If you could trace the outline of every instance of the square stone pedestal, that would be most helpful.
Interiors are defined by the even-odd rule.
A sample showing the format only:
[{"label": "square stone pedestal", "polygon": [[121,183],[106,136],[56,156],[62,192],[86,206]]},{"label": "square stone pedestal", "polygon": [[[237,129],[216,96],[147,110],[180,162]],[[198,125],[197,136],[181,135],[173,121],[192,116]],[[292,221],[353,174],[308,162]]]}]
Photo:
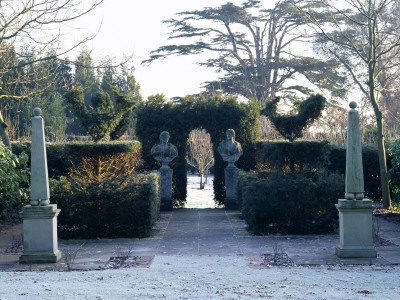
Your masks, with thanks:
[{"label": "square stone pedestal", "polygon": [[162,166],[159,171],[160,171],[161,176],[161,199],[160,210],[163,211],[172,211],[173,207],[172,196],[172,182],[173,170],[167,166],[167,167]]},{"label": "square stone pedestal", "polygon": [[373,245],[372,222],[372,216],[373,206],[372,201],[368,199],[360,200],[352,200],[340,199],[336,206],[339,212],[340,240],[339,244],[336,248],[335,252],[338,257],[343,258],[377,258],[377,253]]},{"label": "square stone pedestal", "polygon": [[24,251],[19,260],[22,263],[57,263],[61,258],[61,253],[58,249],[57,230],[57,217],[61,210],[57,209],[57,205],[53,204],[52,205],[42,206],[34,206],[28,205],[24,206],[20,214],[23,220],[24,246]]},{"label": "square stone pedestal", "polygon": [[237,187],[238,175],[239,169],[235,167],[226,167],[224,171],[225,179],[225,183],[226,197],[224,201],[225,209],[230,210],[235,210],[239,209],[239,206],[237,198]]},{"label": "square stone pedestal", "polygon": [[239,205],[238,200],[237,198],[225,198],[224,201],[225,210],[238,210],[240,209]]}]

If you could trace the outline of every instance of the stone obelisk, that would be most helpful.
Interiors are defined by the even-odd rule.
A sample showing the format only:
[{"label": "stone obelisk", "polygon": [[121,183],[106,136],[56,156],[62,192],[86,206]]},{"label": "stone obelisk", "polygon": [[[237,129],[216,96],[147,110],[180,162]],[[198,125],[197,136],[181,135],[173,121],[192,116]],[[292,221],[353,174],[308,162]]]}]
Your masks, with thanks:
[{"label": "stone obelisk", "polygon": [[61,253],[58,249],[57,232],[57,217],[60,211],[55,204],[50,204],[50,197],[46,153],[43,118],[40,116],[41,112],[40,108],[35,108],[32,120],[31,147],[31,182],[30,205],[24,206],[20,214],[23,219],[24,247],[24,251],[20,258],[20,263],[55,263],[61,259]]},{"label": "stone obelisk", "polygon": [[364,184],[362,160],[362,151],[360,135],[359,115],[356,109],[357,103],[353,101],[349,103],[351,109],[348,113],[347,145],[346,158],[345,200],[340,198],[336,206],[339,212],[340,241],[335,251],[337,256],[343,258],[373,258],[377,257],[377,253],[373,245],[372,226],[372,216],[373,206],[372,201],[368,199],[364,199]]}]

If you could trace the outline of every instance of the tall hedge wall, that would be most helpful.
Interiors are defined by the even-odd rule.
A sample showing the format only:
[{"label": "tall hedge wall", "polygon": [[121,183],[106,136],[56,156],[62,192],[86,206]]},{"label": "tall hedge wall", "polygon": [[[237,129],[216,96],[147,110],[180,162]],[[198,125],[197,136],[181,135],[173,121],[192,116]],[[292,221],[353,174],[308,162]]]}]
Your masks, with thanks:
[{"label": "tall hedge wall", "polygon": [[[293,143],[285,142],[256,142],[256,155],[257,165],[259,169],[269,170],[284,169],[290,170],[305,171],[313,169],[321,169],[321,167],[331,172],[336,172],[340,174],[345,174],[346,164],[346,146],[331,145],[324,141],[298,141]],[[382,198],[380,181],[378,152],[376,147],[371,145],[363,145],[362,149],[365,193],[365,197],[377,202],[380,202]],[[389,169],[391,165],[389,156],[387,161]]]},{"label": "tall hedge wall", "polygon": [[[140,158],[141,144],[137,141],[131,141],[103,142],[99,143],[89,142],[81,142],[73,141],[75,142],[61,143],[46,143],[46,148],[49,178],[59,178],[62,176],[67,176],[72,164],[79,165],[83,157],[90,157],[99,153],[101,154],[122,153],[129,153],[136,152],[138,153],[137,157]],[[22,143],[18,142],[12,142],[12,151],[17,155],[24,152],[30,157],[31,147],[31,143],[27,142]]]},{"label": "tall hedge wall", "polygon": [[166,101],[162,95],[152,96],[137,109],[137,122],[136,133],[142,144],[142,155],[146,169],[157,169],[161,166],[150,156],[150,148],[159,142],[159,134],[163,131],[168,131],[170,135],[170,142],[178,147],[179,156],[169,165],[173,170],[173,196],[175,206],[182,206],[186,198],[187,174],[186,153],[188,136],[191,130],[199,128],[206,129],[211,136],[214,149],[215,164],[214,169],[214,195],[218,204],[223,204],[225,196],[224,171],[225,164],[217,151],[218,144],[226,138],[225,131],[230,128],[234,129],[236,133],[236,140],[242,144],[244,154],[236,165],[240,168],[248,170],[255,166],[254,151],[254,143],[257,139],[259,134],[259,106],[256,102],[244,103],[239,103],[235,97],[229,96],[215,96],[207,99],[188,97],[184,99],[178,104]]}]

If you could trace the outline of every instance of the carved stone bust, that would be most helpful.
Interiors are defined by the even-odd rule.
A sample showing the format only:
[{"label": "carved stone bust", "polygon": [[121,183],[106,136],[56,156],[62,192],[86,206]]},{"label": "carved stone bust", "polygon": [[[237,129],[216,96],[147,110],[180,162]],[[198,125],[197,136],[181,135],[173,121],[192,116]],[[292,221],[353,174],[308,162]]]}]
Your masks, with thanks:
[{"label": "carved stone bust", "polygon": [[235,167],[235,163],[240,157],[243,153],[242,147],[241,146],[239,142],[235,141],[235,133],[233,129],[228,129],[226,132],[227,139],[219,144],[218,149],[218,151],[222,157],[224,161],[228,162],[228,167]]},{"label": "carved stone bust", "polygon": [[154,159],[162,163],[162,168],[166,168],[168,167],[168,163],[178,156],[178,154],[177,147],[170,143],[168,143],[170,136],[168,132],[167,131],[163,131],[160,135],[160,143],[152,147],[151,151],[151,155],[155,158]]}]

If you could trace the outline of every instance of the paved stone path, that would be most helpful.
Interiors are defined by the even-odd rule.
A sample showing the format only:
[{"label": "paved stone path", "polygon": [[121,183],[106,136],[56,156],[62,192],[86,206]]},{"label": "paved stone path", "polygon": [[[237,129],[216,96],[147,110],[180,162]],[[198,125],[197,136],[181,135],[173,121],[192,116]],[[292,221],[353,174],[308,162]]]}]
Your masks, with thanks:
[{"label": "paved stone path", "polygon": [[[379,257],[375,259],[338,259],[334,254],[334,248],[338,242],[338,235],[286,236],[253,236],[248,233],[238,211],[226,211],[222,209],[179,209],[172,212],[162,213],[151,238],[141,239],[112,239],[60,241],[60,249],[71,261],[74,256],[73,263],[75,269],[96,269],[106,267],[112,257],[134,256],[144,258],[140,266],[148,266],[154,256],[246,256],[253,265],[263,266],[262,255],[266,254],[285,253],[294,264],[316,266],[359,264],[387,266],[395,266],[400,263],[400,249],[399,244],[400,226],[381,220],[379,225],[381,237],[391,241],[390,245],[377,245]],[[21,270],[40,269],[65,269],[68,263],[65,259],[57,264],[27,266],[18,264],[19,253],[11,254],[5,252],[6,244],[0,245],[0,270]],[[9,241],[18,239],[21,226],[14,228],[12,237],[7,237]],[[7,241],[3,236],[0,240]]]}]

